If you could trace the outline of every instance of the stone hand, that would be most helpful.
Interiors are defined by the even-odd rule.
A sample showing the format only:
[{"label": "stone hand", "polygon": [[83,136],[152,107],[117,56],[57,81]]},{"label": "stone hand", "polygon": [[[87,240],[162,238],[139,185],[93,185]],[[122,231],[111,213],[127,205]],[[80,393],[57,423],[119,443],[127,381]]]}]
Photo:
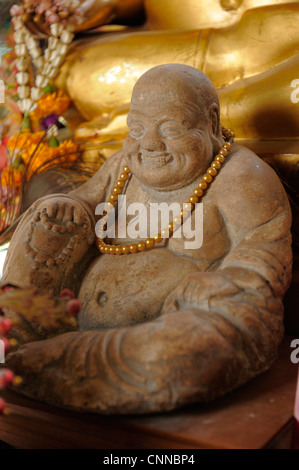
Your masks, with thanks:
[{"label": "stone hand", "polygon": [[92,244],[94,240],[94,230],[92,217],[88,210],[81,202],[74,198],[68,196],[61,195],[37,201],[33,206],[32,210],[34,211],[33,222],[32,228],[45,229],[51,233],[62,235],[64,235],[61,239],[66,237],[70,237],[74,238],[73,242],[75,242],[78,238],[87,240],[88,245]]},{"label": "stone hand", "polygon": [[[62,289],[71,287],[78,278],[70,272],[77,263],[76,273],[80,273],[84,266],[83,260],[88,259],[88,254],[94,239],[94,222],[93,215],[88,205],[76,197],[63,194],[58,194],[51,197],[43,198],[35,202],[24,215],[19,227],[27,232],[26,238],[22,236],[21,231],[16,234],[19,241],[14,253],[26,268],[27,275],[22,274],[16,265],[11,269],[3,271],[3,280],[22,287],[34,285],[48,289],[52,294],[58,295]],[[8,260],[12,253],[9,249]]]},{"label": "stone hand", "polygon": [[162,314],[179,311],[184,311],[187,309],[199,309],[202,311],[209,311],[210,302],[212,298],[233,295],[238,292],[239,288],[223,275],[217,273],[195,272],[185,277],[176,289],[168,295],[163,305]]},{"label": "stone hand", "polygon": [[33,208],[33,215],[26,243],[25,252],[31,256],[39,263],[46,263],[48,267],[64,264],[68,261],[77,262],[83,255],[94,240],[94,232],[93,221],[88,210],[81,202],[74,198],[67,196],[56,195],[50,198],[37,201]]}]

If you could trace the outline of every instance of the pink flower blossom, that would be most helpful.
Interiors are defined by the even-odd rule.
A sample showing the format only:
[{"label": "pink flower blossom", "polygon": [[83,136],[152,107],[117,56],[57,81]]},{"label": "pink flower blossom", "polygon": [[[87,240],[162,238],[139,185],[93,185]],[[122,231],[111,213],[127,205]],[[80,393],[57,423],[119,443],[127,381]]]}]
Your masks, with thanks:
[{"label": "pink flower blossom", "polygon": [[11,7],[10,12],[11,16],[19,16],[24,14],[24,8],[21,6],[15,4]]}]

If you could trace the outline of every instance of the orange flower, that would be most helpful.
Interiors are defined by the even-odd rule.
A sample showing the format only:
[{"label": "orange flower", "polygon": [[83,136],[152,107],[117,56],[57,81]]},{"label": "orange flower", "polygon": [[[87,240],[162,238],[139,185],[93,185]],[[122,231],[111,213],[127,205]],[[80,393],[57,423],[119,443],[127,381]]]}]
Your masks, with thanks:
[{"label": "orange flower", "polygon": [[23,175],[24,174],[23,172],[18,170],[14,170],[13,172],[13,176],[15,184],[18,187],[20,187],[22,183]]},{"label": "orange flower", "polygon": [[60,116],[67,110],[70,104],[70,99],[67,95],[63,90],[58,90],[57,92],[47,93],[43,96],[37,101],[38,106],[34,112],[32,113],[33,117],[37,118],[41,118],[49,114],[54,113]]},{"label": "orange flower", "polygon": [[71,140],[65,140],[59,145],[58,150],[59,155],[60,155],[65,158],[65,160],[72,162],[76,160],[78,157],[78,145],[74,142]]},{"label": "orange flower", "polygon": [[30,161],[43,161],[52,157],[53,154],[52,154],[48,145],[47,141],[43,142],[38,145],[35,143],[31,143],[28,145],[21,151],[21,155],[25,165],[28,165]]},{"label": "orange flower", "polygon": [[14,136],[9,139],[7,146],[11,153],[16,155],[15,150],[23,159],[22,170],[8,166],[4,169],[1,175],[1,182],[2,186],[10,186],[13,182],[16,187],[21,185],[25,167],[27,167],[27,172],[26,176],[27,182],[34,173],[40,173],[51,167],[55,166],[59,167],[61,163],[74,162],[78,157],[78,145],[71,140],[66,140],[60,143],[58,147],[50,147],[48,142],[45,138],[45,132],[43,131],[33,133],[29,131],[22,131],[18,136]]},{"label": "orange flower", "polygon": [[29,173],[28,176],[30,178],[34,172],[39,173],[45,170],[47,167],[55,165],[58,167],[60,163],[65,162],[74,162],[78,157],[78,145],[70,140],[66,140],[59,145],[59,147],[50,147],[47,141],[43,142],[37,148],[36,144],[32,144],[26,147],[21,153],[21,155],[26,166],[30,163]]},{"label": "orange flower", "polygon": [[32,133],[29,131],[21,131],[18,135],[10,137],[7,146],[10,151],[13,152],[17,149],[17,150],[21,150],[25,149],[32,144],[38,144],[41,140],[45,133],[44,131],[36,132],[37,133]]},{"label": "orange flower", "polygon": [[14,187],[19,188],[21,185],[23,176],[23,172],[13,168],[9,166],[8,166],[2,171],[1,176],[1,185],[4,187],[9,187],[13,185]]},{"label": "orange flower", "polygon": [[9,186],[9,183],[12,177],[12,171],[11,167],[8,166],[2,171],[1,176],[1,186],[5,187]]}]

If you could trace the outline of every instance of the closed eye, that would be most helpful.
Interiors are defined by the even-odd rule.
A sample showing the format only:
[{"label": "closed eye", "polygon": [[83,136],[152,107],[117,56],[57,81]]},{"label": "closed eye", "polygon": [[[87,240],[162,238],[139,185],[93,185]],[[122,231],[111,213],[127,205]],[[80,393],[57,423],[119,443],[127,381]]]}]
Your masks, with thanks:
[{"label": "closed eye", "polygon": [[137,139],[137,140],[142,138],[144,136],[146,131],[144,126],[143,125],[138,123],[139,124],[133,124],[129,126],[129,134],[132,138]]},{"label": "closed eye", "polygon": [[170,127],[168,128],[162,128],[160,132],[163,137],[174,137],[178,136],[182,134],[182,129]]},{"label": "closed eye", "polygon": [[186,132],[187,128],[179,123],[175,121],[168,121],[163,123],[160,127],[159,132],[161,136],[161,137],[168,138],[175,138],[180,136]]}]

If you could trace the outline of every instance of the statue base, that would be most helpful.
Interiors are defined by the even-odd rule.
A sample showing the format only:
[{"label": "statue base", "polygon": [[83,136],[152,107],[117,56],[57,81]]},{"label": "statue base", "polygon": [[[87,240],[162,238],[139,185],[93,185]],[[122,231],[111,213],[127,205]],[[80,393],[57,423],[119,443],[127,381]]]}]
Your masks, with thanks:
[{"label": "statue base", "polygon": [[76,412],[47,405],[27,398],[8,390],[3,394],[10,412],[7,416],[0,416],[0,447],[7,445],[23,449],[203,449],[236,449],[291,448],[293,428],[293,412],[295,399],[298,365],[290,361],[292,337],[285,337],[280,347],[280,357],[271,369],[230,394],[209,404],[199,404],[185,407],[174,412],[162,414],[120,417],[110,417]]}]

